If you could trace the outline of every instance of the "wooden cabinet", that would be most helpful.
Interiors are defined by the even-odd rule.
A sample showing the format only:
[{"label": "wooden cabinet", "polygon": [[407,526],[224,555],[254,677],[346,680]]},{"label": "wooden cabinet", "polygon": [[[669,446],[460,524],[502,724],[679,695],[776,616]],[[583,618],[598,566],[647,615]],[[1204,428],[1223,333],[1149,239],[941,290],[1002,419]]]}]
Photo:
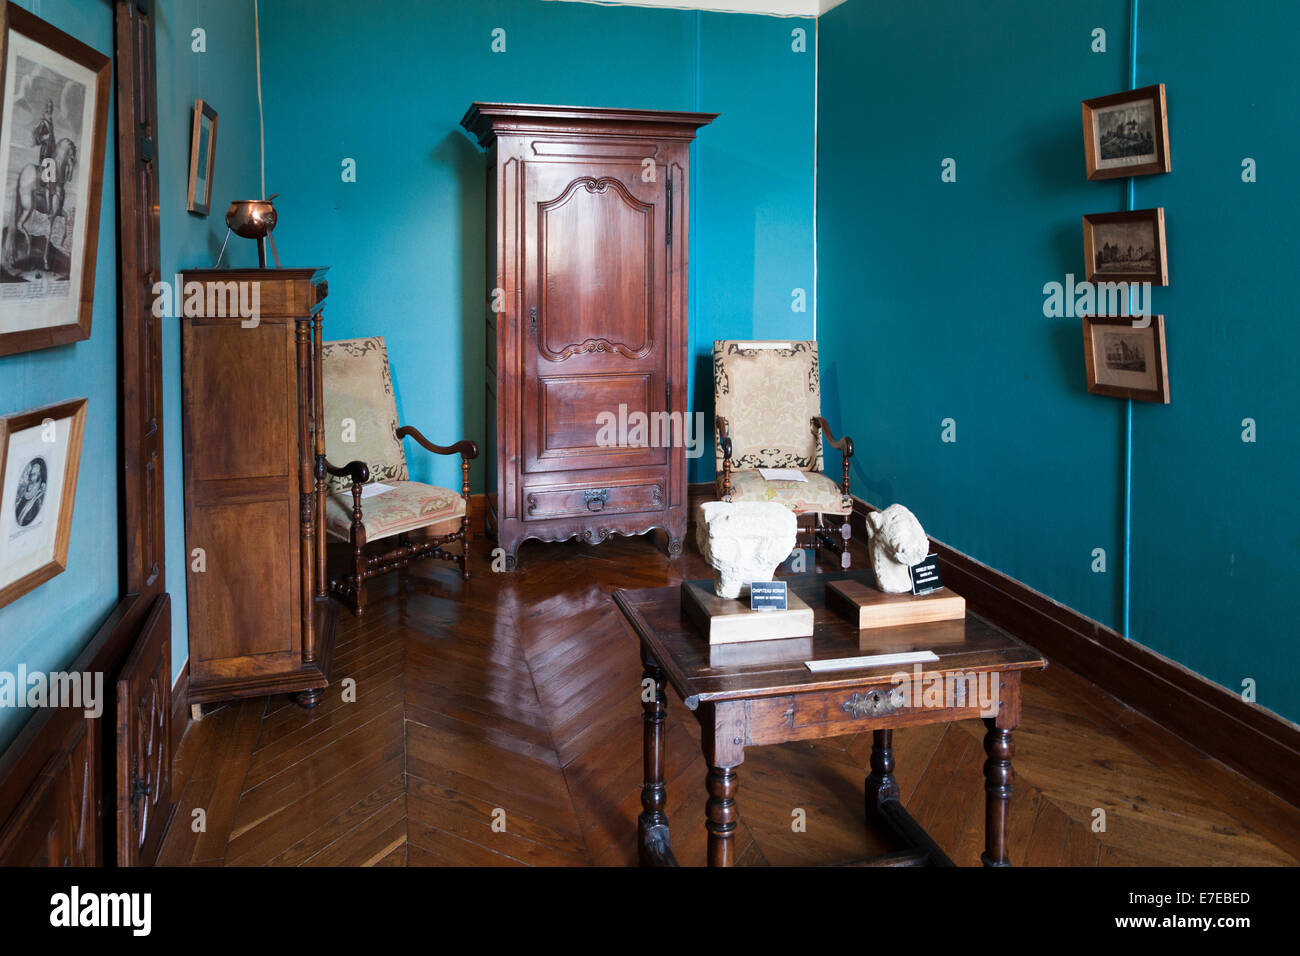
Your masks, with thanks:
[{"label": "wooden cabinet", "polygon": [[328,600],[324,571],[324,478],[317,477],[316,458],[324,455],[319,359],[326,285],[323,269],[198,270],[182,273],[183,442],[191,703],[296,691],[299,703],[312,707],[326,684],[333,647],[336,606]]},{"label": "wooden cabinet", "polygon": [[714,114],[474,103],[461,122],[488,152],[486,336],[487,356],[487,520],[513,568],[517,547],[524,539],[603,541],[610,534],[639,534],[658,527],[667,530],[670,556],[679,555],[686,526],[687,319],[689,143]]}]

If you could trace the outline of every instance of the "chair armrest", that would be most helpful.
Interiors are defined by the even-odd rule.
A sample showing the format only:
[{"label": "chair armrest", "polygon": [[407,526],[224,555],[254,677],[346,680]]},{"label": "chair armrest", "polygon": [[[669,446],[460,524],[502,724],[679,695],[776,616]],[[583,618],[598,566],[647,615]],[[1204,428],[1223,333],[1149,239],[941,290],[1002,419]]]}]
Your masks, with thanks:
[{"label": "chair armrest", "polygon": [[470,440],[461,440],[450,446],[440,446],[431,442],[413,426],[401,426],[394,432],[399,439],[410,437],[427,450],[433,453],[446,455],[459,454],[466,459],[473,459],[478,457],[478,447],[476,443]]},{"label": "chair armrest", "polygon": [[316,476],[319,480],[327,475],[338,478],[351,478],[354,485],[364,485],[371,479],[368,467],[363,461],[353,461],[341,467],[337,467],[328,462],[324,455],[318,455],[316,461]]},{"label": "chair armrest", "polygon": [[733,449],[732,440],[729,433],[729,422],[724,416],[715,416],[715,427],[719,435],[719,443],[723,452],[724,460],[731,460]]},{"label": "chair armrest", "polygon": [[853,454],[853,440],[847,436],[837,441],[834,436],[825,418],[819,416],[812,419],[814,427],[819,428],[824,434],[829,445],[841,451],[844,458],[851,458]]}]

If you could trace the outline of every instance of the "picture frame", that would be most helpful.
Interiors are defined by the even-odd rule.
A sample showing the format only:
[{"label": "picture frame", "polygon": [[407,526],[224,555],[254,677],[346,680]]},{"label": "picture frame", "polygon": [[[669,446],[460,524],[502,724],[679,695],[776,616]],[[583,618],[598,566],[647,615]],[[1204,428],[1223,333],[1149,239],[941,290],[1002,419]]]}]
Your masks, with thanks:
[{"label": "picture frame", "polygon": [[66,570],[88,399],[80,398],[0,417],[0,608],[5,606]]},{"label": "picture frame", "polygon": [[90,336],[110,94],[111,59],[19,7],[0,0],[0,356],[86,340]]},{"label": "picture frame", "polygon": [[1082,219],[1086,277],[1088,282],[1144,282],[1156,286],[1169,285],[1163,206],[1159,208],[1083,215]]},{"label": "picture frame", "polygon": [[218,113],[201,98],[194,101],[187,203],[187,211],[205,217],[210,213],[218,120]]},{"label": "picture frame", "polygon": [[1163,315],[1151,315],[1148,320],[1140,316],[1085,316],[1082,321],[1087,389],[1093,394],[1164,404],[1170,402],[1164,323]]},{"label": "picture frame", "polygon": [[1082,118],[1085,148],[1086,173],[1088,181],[1171,172],[1171,160],[1164,83],[1082,101]]}]

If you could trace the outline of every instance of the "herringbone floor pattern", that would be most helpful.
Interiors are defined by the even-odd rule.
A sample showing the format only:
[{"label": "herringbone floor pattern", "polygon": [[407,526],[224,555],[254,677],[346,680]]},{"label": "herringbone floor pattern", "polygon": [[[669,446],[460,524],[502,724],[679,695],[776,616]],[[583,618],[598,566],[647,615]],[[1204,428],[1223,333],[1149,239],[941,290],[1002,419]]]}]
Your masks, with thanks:
[{"label": "herringbone floor pattern", "polygon": [[[489,541],[474,542],[473,580],[463,584],[452,567],[429,563],[376,585],[371,614],[359,621],[342,612],[333,685],[312,713],[282,696],[222,706],[188,728],[176,757],[173,796],[179,805],[159,862],[174,865],[632,865],[641,776],[640,666],[635,642],[609,598],[612,588],[664,586],[709,572],[694,552],[673,564],[645,537],[589,546],[525,544],[515,574],[492,573]],[[1229,770],[1058,665],[1027,677],[1022,724],[1017,733],[1010,839],[1017,865],[1296,864],[1300,859],[1300,811]],[[751,865],[816,865],[860,858],[887,849],[863,825],[862,783],[870,747],[870,733],[816,742],[750,749],[740,768],[738,862]],[[897,774],[907,808],[959,865],[977,865],[983,838],[982,726],[970,721],[895,732]],[[670,692],[667,752],[668,801],[675,855],[684,866],[704,864],[704,766],[694,719]]]}]

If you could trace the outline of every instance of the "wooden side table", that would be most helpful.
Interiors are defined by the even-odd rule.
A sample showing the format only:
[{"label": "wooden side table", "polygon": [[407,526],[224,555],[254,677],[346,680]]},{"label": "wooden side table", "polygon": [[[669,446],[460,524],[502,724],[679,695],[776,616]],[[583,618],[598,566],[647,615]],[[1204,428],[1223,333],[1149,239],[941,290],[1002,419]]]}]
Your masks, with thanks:
[{"label": "wooden side table", "polygon": [[[787,661],[720,665],[710,659],[710,647],[681,609],[679,587],[615,591],[613,597],[639,638],[645,681],[653,682],[654,696],[643,695],[644,784],[637,832],[641,865],[677,865],[670,844],[664,774],[665,684],[671,684],[700,723],[706,764],[708,865],[733,866],[736,850],[738,769],[747,747],[873,731],[873,745],[865,788],[866,818],[907,847],[868,862],[877,865],[952,865],[951,861],[902,806],[894,773],[892,734],[896,728],[980,717],[985,723],[986,848],[981,858],[985,866],[1010,866],[1006,838],[1007,811],[1014,781],[1012,733],[1020,718],[1022,671],[1043,669],[1047,662],[1029,646],[969,613],[965,621],[942,622],[862,632],[825,607],[824,592],[827,581],[863,577],[863,572],[787,576],[782,580],[814,610],[815,626],[811,659],[804,648]],[[817,674],[810,672],[803,661],[929,650],[939,657],[915,670],[912,665],[879,666]],[[902,672],[910,677],[906,685],[894,677]]]}]

